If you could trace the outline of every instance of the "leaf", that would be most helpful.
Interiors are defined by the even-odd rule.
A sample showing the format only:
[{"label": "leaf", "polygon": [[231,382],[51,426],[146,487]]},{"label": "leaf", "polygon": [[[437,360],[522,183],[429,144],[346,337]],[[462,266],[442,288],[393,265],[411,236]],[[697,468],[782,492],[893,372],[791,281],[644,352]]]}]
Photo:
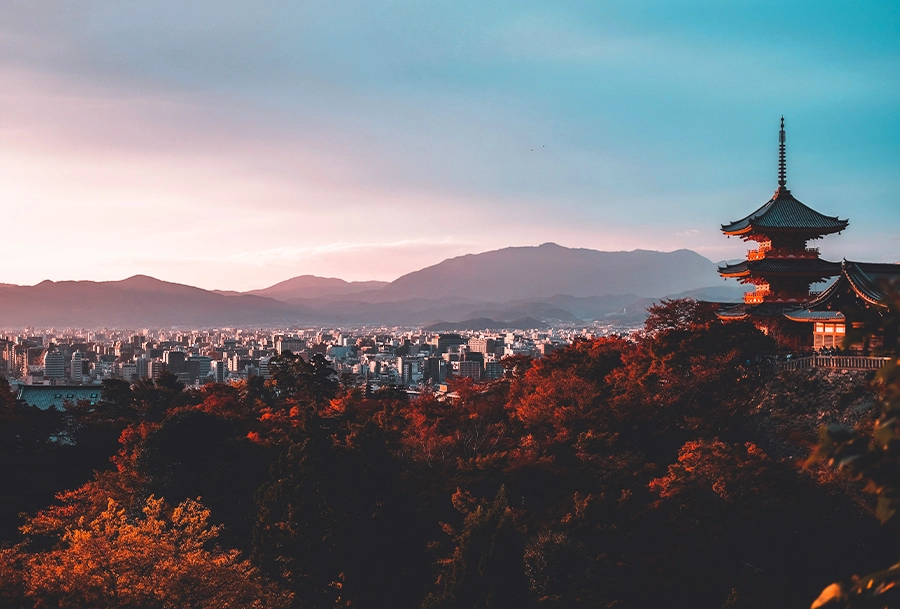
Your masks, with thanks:
[{"label": "leaf", "polygon": [[843,593],[843,587],[838,583],[833,583],[825,588],[816,600],[812,604],[810,609],[816,609],[834,601],[842,599]]},{"label": "leaf", "polygon": [[873,436],[877,442],[885,446],[893,440],[897,439],[897,436],[894,430],[894,426],[897,422],[897,417],[892,417],[876,426],[873,432]]},{"label": "leaf", "polygon": [[878,497],[876,509],[876,515],[882,524],[891,518],[896,512],[895,502],[890,498],[883,495]]}]

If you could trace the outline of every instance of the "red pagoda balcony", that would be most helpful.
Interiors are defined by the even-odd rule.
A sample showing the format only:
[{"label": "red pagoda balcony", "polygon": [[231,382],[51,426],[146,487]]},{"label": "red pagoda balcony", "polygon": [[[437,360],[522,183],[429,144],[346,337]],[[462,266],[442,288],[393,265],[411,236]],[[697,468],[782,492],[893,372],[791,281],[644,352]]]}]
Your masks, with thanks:
[{"label": "red pagoda balcony", "polygon": [[770,290],[758,290],[751,292],[746,292],[744,295],[744,300],[745,304],[760,304],[764,302],[765,297],[771,294]]},{"label": "red pagoda balcony", "polygon": [[746,258],[750,261],[759,260],[767,257],[785,259],[794,259],[798,258],[805,259],[818,257],[820,253],[818,248],[801,248],[791,249],[781,248],[761,247],[754,250],[748,250]]},{"label": "red pagoda balcony", "polygon": [[766,254],[771,248],[771,243],[761,243],[758,249],[748,250],[747,257],[749,261],[758,260],[764,258]]}]

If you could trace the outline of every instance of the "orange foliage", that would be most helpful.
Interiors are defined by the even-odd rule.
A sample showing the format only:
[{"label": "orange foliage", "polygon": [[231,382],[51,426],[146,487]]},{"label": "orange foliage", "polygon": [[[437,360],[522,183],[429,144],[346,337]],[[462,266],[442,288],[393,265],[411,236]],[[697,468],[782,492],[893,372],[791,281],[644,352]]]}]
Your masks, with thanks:
[{"label": "orange foliage", "polygon": [[94,517],[81,518],[76,526],[67,527],[55,549],[22,557],[25,596],[34,600],[37,606],[66,608],[85,607],[107,608],[134,607],[288,607],[290,597],[259,577],[254,568],[235,551],[226,551],[213,545],[220,529],[209,524],[209,511],[195,501],[186,501],[173,509],[168,509],[163,500],[150,497],[138,517],[130,517],[126,509],[110,498],[105,510]]},{"label": "orange foliage", "polygon": [[734,446],[726,444],[718,439],[710,441],[697,440],[685,443],[679,453],[677,463],[670,465],[666,476],[652,480],[649,484],[650,488],[658,493],[661,498],[671,498],[692,488],[707,488],[721,499],[728,500],[737,494],[745,494],[755,490],[752,480],[765,466],[768,459],[766,455],[759,447],[752,443]]}]

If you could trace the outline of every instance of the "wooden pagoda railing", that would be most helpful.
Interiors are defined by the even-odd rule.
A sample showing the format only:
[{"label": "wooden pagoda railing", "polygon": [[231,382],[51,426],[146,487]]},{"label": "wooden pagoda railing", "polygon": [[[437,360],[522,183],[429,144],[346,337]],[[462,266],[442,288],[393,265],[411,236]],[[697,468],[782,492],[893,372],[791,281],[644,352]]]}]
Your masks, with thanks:
[{"label": "wooden pagoda railing", "polygon": [[773,370],[777,372],[808,369],[813,368],[820,368],[846,370],[863,370],[878,369],[884,366],[891,358],[887,357],[860,356],[850,355],[837,355],[833,356],[813,355],[773,363]]},{"label": "wooden pagoda railing", "polygon": [[744,293],[744,300],[745,304],[759,304],[763,302],[765,297],[771,294],[770,290],[764,289]]},{"label": "wooden pagoda railing", "polygon": [[781,258],[805,258],[818,257],[820,253],[818,248],[813,247],[794,249],[785,249],[781,248],[773,252],[771,246],[767,247],[762,246],[757,249],[747,250],[747,259],[751,261],[763,259],[767,256]]}]

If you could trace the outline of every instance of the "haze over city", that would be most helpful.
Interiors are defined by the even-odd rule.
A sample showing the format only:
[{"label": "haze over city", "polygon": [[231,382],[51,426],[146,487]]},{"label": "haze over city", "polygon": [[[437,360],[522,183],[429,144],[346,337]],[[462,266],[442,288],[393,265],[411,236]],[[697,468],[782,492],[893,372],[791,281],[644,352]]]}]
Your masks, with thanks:
[{"label": "haze over city", "polygon": [[718,227],[765,203],[776,186],[777,128],[782,113],[787,119],[788,185],[799,199],[826,214],[851,218],[848,232],[822,242],[823,257],[894,262],[900,244],[898,83],[897,8],[894,3],[654,2],[602,3],[311,3],[159,2],[4,3],[0,10],[0,166],[6,250],[17,262],[5,266],[0,282],[32,284],[45,280],[115,280],[139,273],[210,289],[250,290],[306,273],[352,280],[389,280],[452,256],[547,242],[603,250],[690,248],[714,261],[742,257],[745,244],[723,238]]}]

